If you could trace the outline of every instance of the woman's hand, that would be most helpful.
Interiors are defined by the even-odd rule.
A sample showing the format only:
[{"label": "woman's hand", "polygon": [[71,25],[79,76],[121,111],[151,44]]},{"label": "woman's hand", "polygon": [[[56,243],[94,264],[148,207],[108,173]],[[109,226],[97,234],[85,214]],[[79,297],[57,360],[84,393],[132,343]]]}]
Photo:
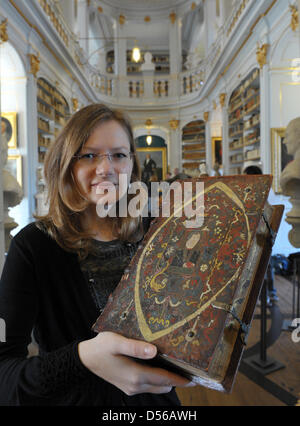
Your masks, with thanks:
[{"label": "woman's hand", "polygon": [[81,362],[94,374],[114,385],[128,395],[133,395],[141,393],[167,393],[175,386],[193,386],[192,382],[176,374],[160,368],[153,367],[143,364],[137,362],[131,357],[143,360],[151,359],[155,357],[157,350],[155,346],[146,342],[126,338],[118,334],[110,332],[101,332],[94,338],[79,343],[78,347],[78,351]]}]

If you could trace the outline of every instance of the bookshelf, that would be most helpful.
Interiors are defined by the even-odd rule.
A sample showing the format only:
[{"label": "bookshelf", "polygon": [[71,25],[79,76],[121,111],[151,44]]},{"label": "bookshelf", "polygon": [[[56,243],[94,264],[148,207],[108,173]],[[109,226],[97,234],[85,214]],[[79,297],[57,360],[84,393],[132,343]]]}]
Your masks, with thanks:
[{"label": "bookshelf", "polygon": [[259,70],[255,67],[233,92],[230,99],[228,111],[229,133],[229,174],[241,174],[245,166],[248,161],[255,162],[260,162],[260,87]]},{"label": "bookshelf", "polygon": [[[155,66],[155,73],[160,74],[170,74],[170,60],[168,52],[152,52],[152,61]],[[131,75],[132,74],[137,74],[141,73],[141,66],[144,62],[144,54],[145,52],[141,52],[141,60],[137,63],[131,60],[132,51],[128,49],[126,53],[127,59],[127,74]],[[108,51],[106,58],[106,69],[107,73],[114,73],[114,51]],[[187,54],[183,54],[183,58],[182,59],[184,64]]]},{"label": "bookshelf", "polygon": [[184,170],[198,169],[201,162],[205,161],[206,157],[205,129],[205,122],[201,120],[189,122],[182,130],[182,166]]},{"label": "bookshelf", "polygon": [[46,80],[40,77],[37,82],[37,102],[38,124],[38,155],[39,163],[43,163],[48,148],[61,129],[65,124],[69,116],[69,108],[67,102],[58,90]]}]

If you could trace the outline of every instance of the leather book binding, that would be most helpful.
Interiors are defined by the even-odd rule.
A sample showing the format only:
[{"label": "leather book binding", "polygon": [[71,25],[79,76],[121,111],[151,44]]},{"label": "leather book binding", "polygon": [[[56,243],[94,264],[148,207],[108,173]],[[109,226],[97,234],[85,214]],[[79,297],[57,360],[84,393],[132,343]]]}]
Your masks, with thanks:
[{"label": "leather book binding", "polygon": [[[178,181],[184,193],[184,184],[188,182],[198,191],[192,192],[189,199],[182,197],[182,204],[191,204],[197,214],[202,214],[202,220],[194,226],[187,226],[191,219],[182,207],[182,215],[178,214],[178,196],[171,196],[171,208],[168,218],[161,214],[152,220],[150,227],[116,289],[110,296],[107,304],[93,327],[94,332],[112,331],[131,338],[147,341],[156,345],[158,349],[157,364],[176,371],[203,386],[225,392],[231,391],[246,342],[255,307],[267,268],[274,240],[279,227],[283,211],[283,206],[271,206],[266,202],[273,177],[269,175],[238,175],[240,176],[210,177]],[[196,204],[200,198],[204,202],[202,210]]]}]

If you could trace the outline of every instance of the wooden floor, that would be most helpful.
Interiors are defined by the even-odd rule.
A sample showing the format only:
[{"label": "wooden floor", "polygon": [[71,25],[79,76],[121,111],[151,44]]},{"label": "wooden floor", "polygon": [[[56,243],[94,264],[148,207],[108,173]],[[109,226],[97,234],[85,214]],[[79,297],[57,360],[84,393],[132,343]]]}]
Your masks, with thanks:
[{"label": "wooden floor", "polygon": [[[272,307],[268,308],[268,315],[267,324],[268,336],[267,359],[271,358],[275,361],[282,363],[285,367],[266,375],[264,375],[259,372],[255,371],[251,374],[251,369],[245,373],[243,367],[244,363],[242,362],[231,394],[225,394],[198,386],[193,388],[185,388],[177,389],[177,393],[181,401],[183,406],[278,406],[297,405],[297,399],[300,399],[300,343],[293,342],[291,331],[281,331],[281,324],[283,319],[291,319],[292,315],[292,301],[293,285],[290,281],[280,276],[275,276],[275,286],[279,299]],[[248,344],[242,359],[247,360],[247,354],[252,354],[256,353],[259,358],[260,354],[260,308],[259,303],[256,308],[254,317],[248,340]],[[274,339],[274,332],[276,340],[273,343],[271,333]]]}]

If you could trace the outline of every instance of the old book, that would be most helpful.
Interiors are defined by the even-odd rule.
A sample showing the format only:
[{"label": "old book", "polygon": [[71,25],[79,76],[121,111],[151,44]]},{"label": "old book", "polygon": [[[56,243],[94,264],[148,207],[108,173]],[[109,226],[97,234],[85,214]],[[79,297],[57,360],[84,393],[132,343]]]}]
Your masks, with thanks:
[{"label": "old book", "polygon": [[156,345],[159,353],[157,360],[171,369],[176,368],[184,375],[201,385],[225,392],[231,391],[271,252],[271,241],[278,229],[283,211],[282,206],[268,206],[267,199],[272,179],[270,175],[240,175],[214,178],[210,177],[180,181],[181,188],[189,181],[193,185],[204,183],[199,191],[190,195],[190,202],[197,212],[196,202],[200,196],[204,202],[203,223],[199,222],[200,226],[188,227],[186,222],[192,218],[184,214],[178,216],[178,197],[171,197],[172,207],[169,216],[155,218],[119,284],[93,327],[94,331],[113,331],[128,337],[147,341]]}]

